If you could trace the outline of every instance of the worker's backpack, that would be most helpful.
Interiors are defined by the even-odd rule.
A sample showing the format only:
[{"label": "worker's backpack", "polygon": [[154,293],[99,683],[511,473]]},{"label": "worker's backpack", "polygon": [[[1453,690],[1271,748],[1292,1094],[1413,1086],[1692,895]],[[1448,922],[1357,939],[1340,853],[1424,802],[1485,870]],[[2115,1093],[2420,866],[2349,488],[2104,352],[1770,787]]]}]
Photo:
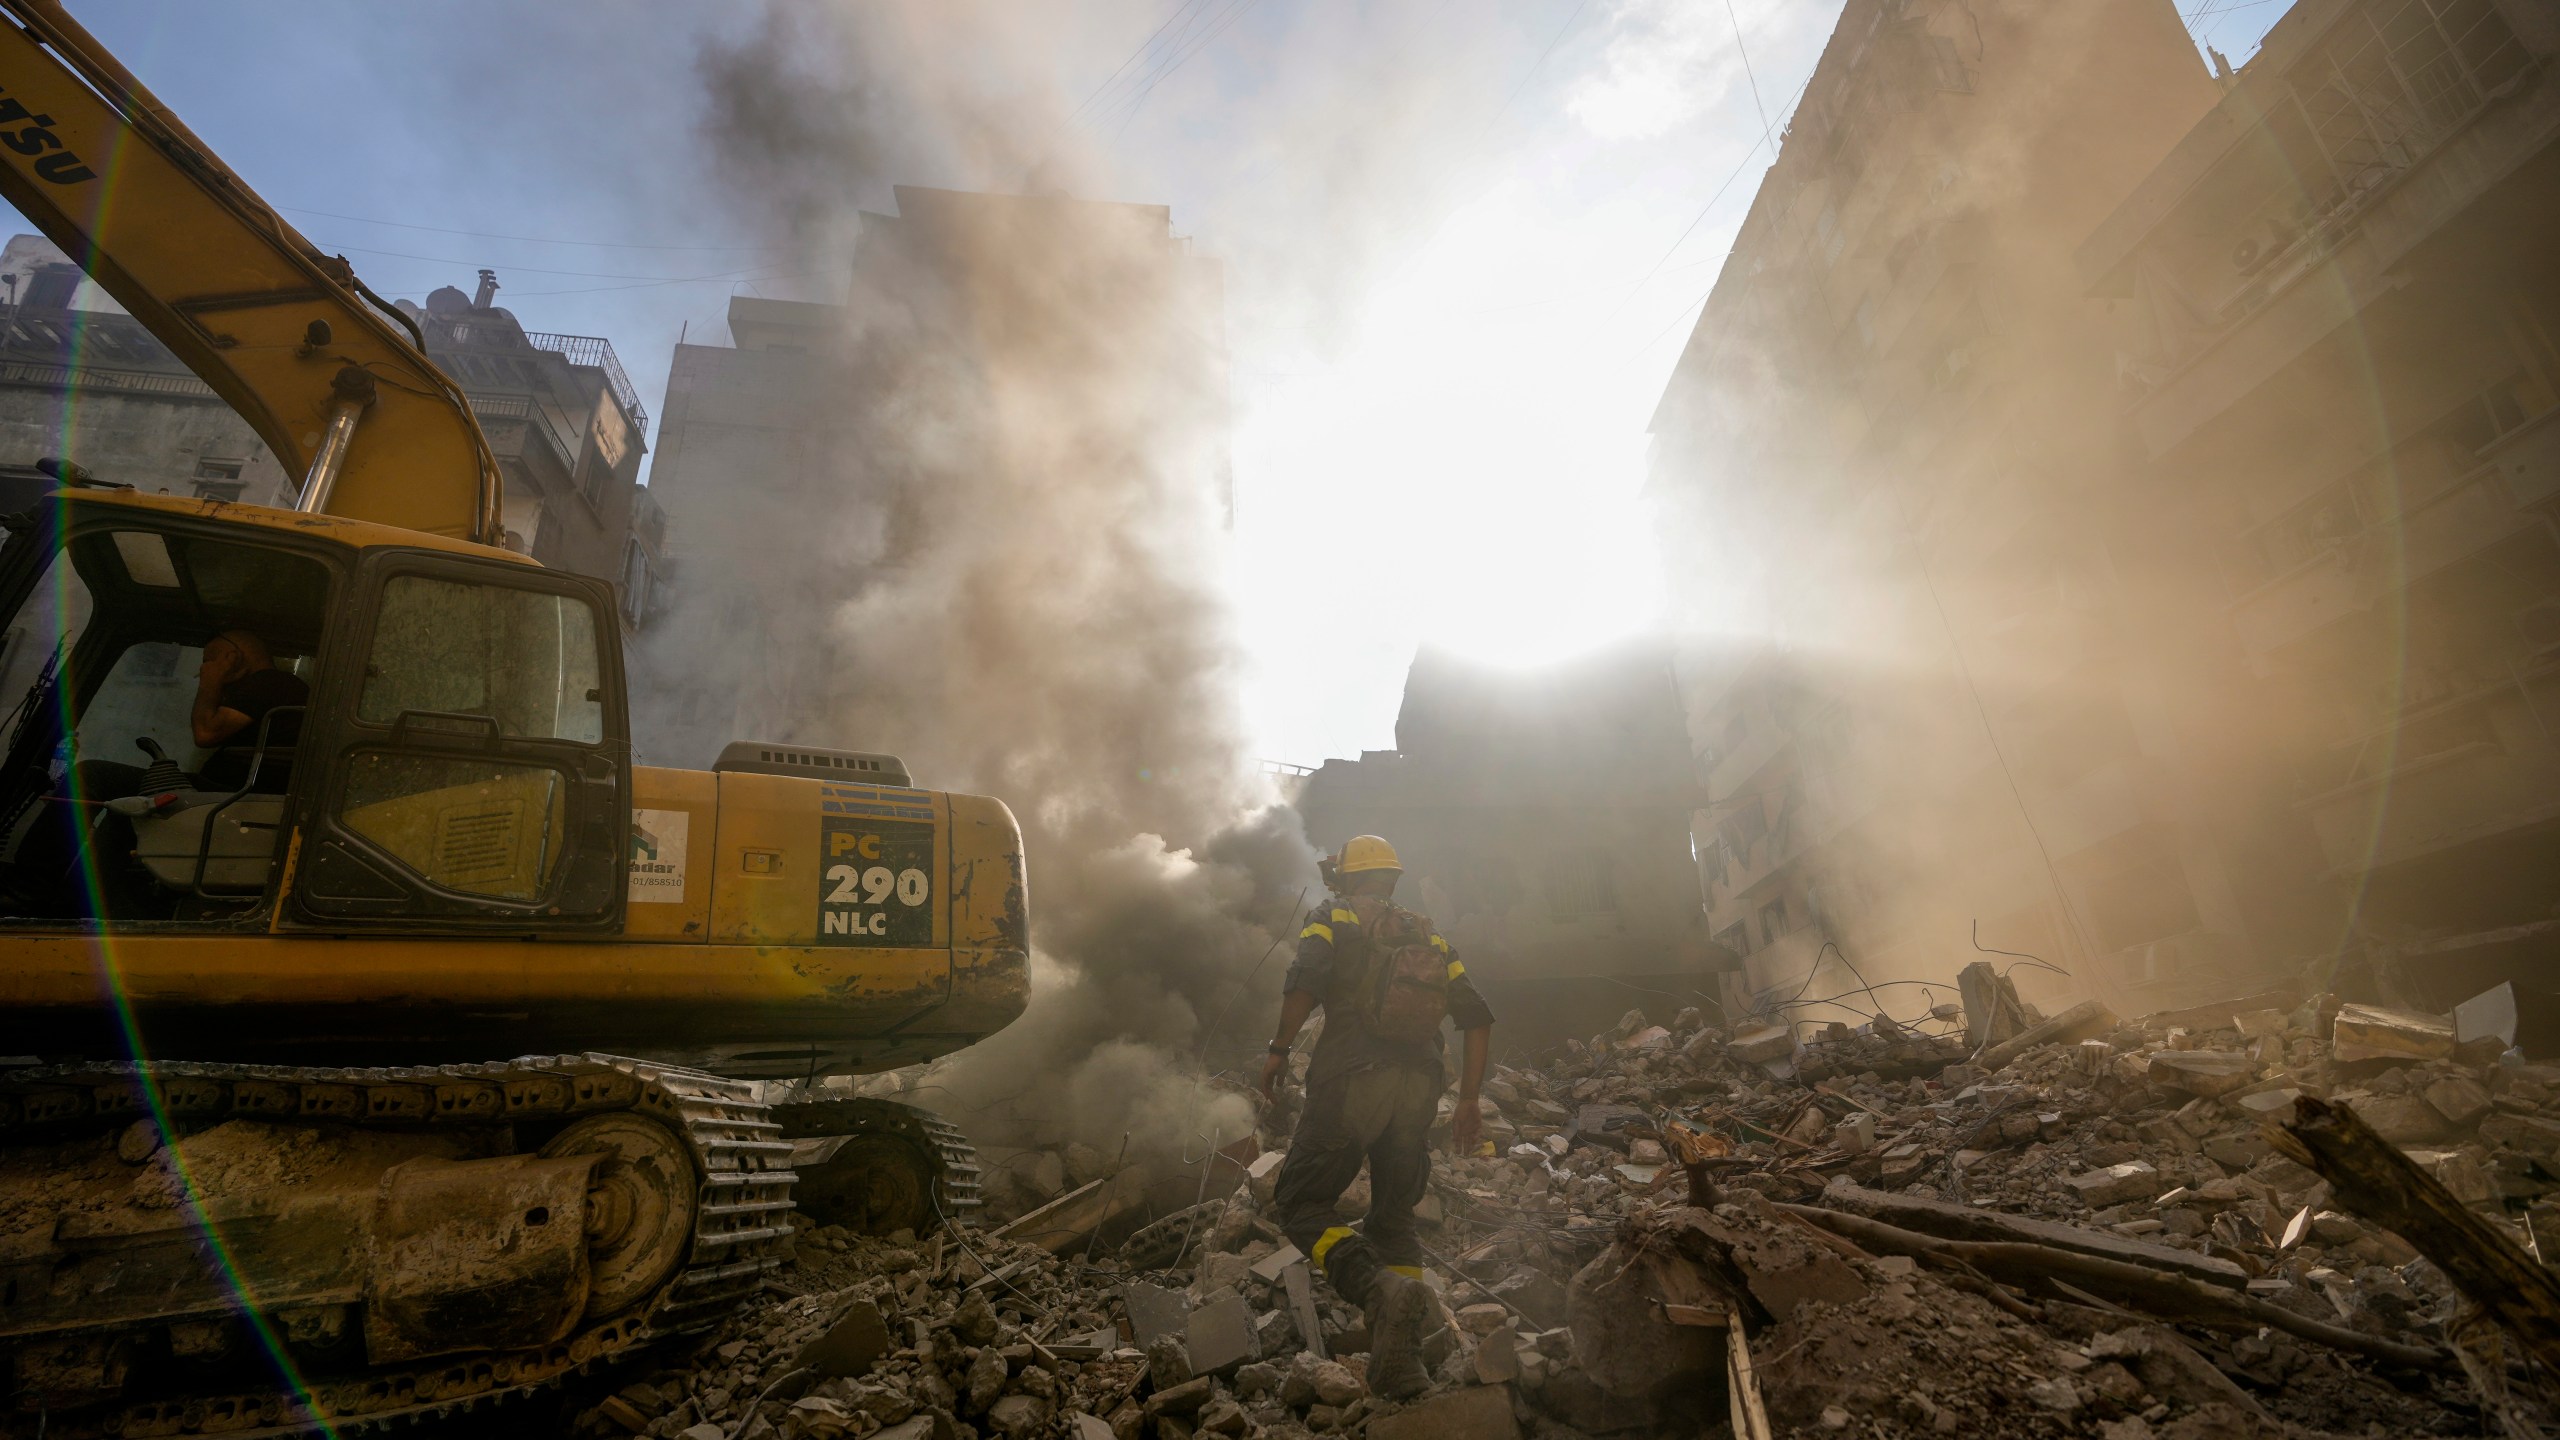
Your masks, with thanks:
[{"label": "worker's backpack", "polygon": [[1416,1044],[1434,1041],[1448,1009],[1448,955],[1432,943],[1434,929],[1428,918],[1373,896],[1359,896],[1344,901],[1358,918],[1368,945],[1368,970],[1360,997],[1370,1030],[1382,1039]]}]

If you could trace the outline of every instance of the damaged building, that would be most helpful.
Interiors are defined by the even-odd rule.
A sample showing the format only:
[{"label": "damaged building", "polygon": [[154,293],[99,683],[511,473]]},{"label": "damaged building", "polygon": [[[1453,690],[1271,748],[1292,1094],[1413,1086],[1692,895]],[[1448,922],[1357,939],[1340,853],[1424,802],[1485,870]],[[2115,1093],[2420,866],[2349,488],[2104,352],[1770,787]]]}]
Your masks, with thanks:
[{"label": "damaged building", "polygon": [[1396,749],[1331,760],[1304,779],[1296,801],[1311,843],[1330,853],[1355,833],[1388,837],[1407,868],[1398,900],[1429,914],[1470,960],[1471,974],[1504,1020],[1497,1033],[1506,1046],[1536,1046],[1595,1029],[1636,1001],[1678,1005],[1719,1004],[1718,978],[1729,956],[1708,941],[1690,850],[1688,818],[1696,800],[1666,648],[1650,641],[1527,672],[1477,664],[1426,647],[1411,666],[1396,723]]},{"label": "damaged building", "polygon": [[[2535,424],[2551,406],[2549,9],[2507,2],[2299,4],[2238,73],[2208,74],[2167,0],[2116,0],[2079,8],[1850,4],[1657,413],[1654,492],[1686,632],[1682,690],[1708,795],[1697,826],[1715,934],[1749,956],[1748,990],[1779,1000],[1949,972],[1988,949],[2041,961],[2016,972],[2031,994],[2097,994],[2127,1013],[2242,992],[2315,967],[2359,969],[2393,944],[2532,946],[2548,919],[2550,772],[2533,625],[2550,599],[2549,455]],[[2484,883],[2483,844],[2540,883]],[[2424,998],[2439,1008],[2481,988],[2475,965]]]},{"label": "damaged building", "polygon": [[2295,832],[2279,881],[2331,897],[2286,943],[2303,950],[2334,942],[2378,966],[2397,997],[2441,1009],[2509,974],[2548,994],[2560,957],[2560,531],[2560,96],[2560,15],[2545,4],[2363,2],[2295,5],[2226,93],[2079,248],[2083,279],[2124,325],[2122,435],[2132,454],[2129,484],[2158,508],[2141,543],[2156,555],[2185,554],[2184,601],[2222,643],[2221,684],[2184,702],[2190,725],[2244,734],[2265,757]]},{"label": "damaged building", "polygon": [[[1147,421],[1188,448],[1171,462],[1131,453],[1073,457],[1103,465],[1171,463],[1199,471],[1222,496],[1228,488],[1222,279],[1217,261],[1193,255],[1163,206],[897,186],[897,214],[864,213],[843,303],[733,297],[726,344],[679,344],[671,368],[650,489],[666,512],[665,631],[635,656],[641,745],[662,763],[705,761],[741,734],[822,745],[881,745],[880,738],[801,733],[833,696],[880,679],[813,663],[837,617],[819,598],[854,595],[909,554],[926,505],[914,491],[953,463],[1026,484],[1060,461],[1028,442],[1062,385],[1123,405],[1146,395]],[[1074,265],[1112,331],[1065,344],[1007,321],[1015,290],[1056,281],[1061,265]]]}]

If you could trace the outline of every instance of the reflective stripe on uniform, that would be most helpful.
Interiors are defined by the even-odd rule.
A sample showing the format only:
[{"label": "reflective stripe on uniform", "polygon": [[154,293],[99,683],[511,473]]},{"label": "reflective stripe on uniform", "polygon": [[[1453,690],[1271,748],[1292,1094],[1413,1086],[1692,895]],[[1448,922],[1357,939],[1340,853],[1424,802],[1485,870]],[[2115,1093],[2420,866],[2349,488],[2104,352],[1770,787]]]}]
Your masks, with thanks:
[{"label": "reflective stripe on uniform", "polygon": [[1321,922],[1308,924],[1302,931],[1299,938],[1320,937],[1330,944],[1334,942],[1335,936],[1330,926]]},{"label": "reflective stripe on uniform", "polygon": [[1387,1268],[1394,1273],[1417,1280],[1424,1279],[1424,1268],[1417,1265],[1392,1265]]},{"label": "reflective stripe on uniform", "polygon": [[1453,980],[1463,977],[1466,973],[1462,962],[1452,957],[1448,963],[1446,970],[1446,978]]},{"label": "reflective stripe on uniform", "polygon": [[1314,1244],[1311,1257],[1318,1267],[1322,1267],[1330,1250],[1341,1241],[1352,1237],[1354,1233],[1349,1227],[1330,1227],[1322,1233]]},{"label": "reflective stripe on uniform", "polygon": [[1450,947],[1447,941],[1435,932],[1430,938],[1431,946],[1444,954],[1450,953]]},{"label": "reflective stripe on uniform", "polygon": [[1358,916],[1353,910],[1337,907],[1331,911],[1330,918],[1333,922],[1341,923],[1358,924]]}]

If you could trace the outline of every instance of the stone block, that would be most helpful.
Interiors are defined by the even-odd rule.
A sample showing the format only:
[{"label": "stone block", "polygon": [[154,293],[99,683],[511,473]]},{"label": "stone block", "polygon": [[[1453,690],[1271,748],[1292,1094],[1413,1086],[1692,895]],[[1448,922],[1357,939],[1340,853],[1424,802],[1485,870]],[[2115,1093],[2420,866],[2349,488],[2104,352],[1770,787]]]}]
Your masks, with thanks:
[{"label": "stone block", "polygon": [[1738,1061],[1751,1064],[1763,1064],[1790,1059],[1796,1050],[1792,1026],[1758,1023],[1741,1026],[1726,1046],[1727,1053]]},{"label": "stone block", "polygon": [[2483,1205],[2498,1201],[2501,1192],[2492,1175],[2471,1155],[2460,1150],[2412,1150],[2407,1152],[2408,1158],[2444,1186],[2448,1192],[2465,1205]]},{"label": "stone block", "polygon": [[2493,1101],[2485,1086],[2468,1076],[2456,1074],[2440,1077],[2424,1088],[2423,1097],[2449,1124],[2457,1128],[2468,1127],[2490,1111]]},{"label": "stone block", "polygon": [[1502,1385],[1466,1386],[1434,1396],[1394,1414],[1372,1417],[1367,1426],[1368,1440],[1518,1440],[1519,1430],[1510,1389]]},{"label": "stone block", "polygon": [[2560,1123],[2538,1116],[2501,1114],[2492,1114],[2480,1122],[2478,1132],[2482,1140],[2515,1149],[2541,1159],[2560,1159]]},{"label": "stone block", "polygon": [[2145,1162],[2128,1161],[2123,1163],[2064,1178],[2063,1183],[2077,1193],[2093,1208],[2153,1199],[2164,1187],[2156,1168]]},{"label": "stone block", "polygon": [[2342,1006],[2332,1026],[2331,1057],[2341,1062],[2381,1059],[2423,1060],[2450,1057],[2455,1045],[2455,1030],[2450,1017],[2380,1006],[2350,1004]]},{"label": "stone block", "polygon": [[2202,1143],[2205,1156],[2227,1169],[2246,1170],[2272,1153],[2272,1147],[2264,1137],[2252,1130],[2209,1138]]},{"label": "stone block", "polygon": [[2401,1095],[2376,1095],[2351,1102],[2350,1108],[2384,1140],[2403,1146],[2442,1139],[2450,1128],[2433,1106],[2415,1096]]},{"label": "stone block", "polygon": [[1862,1155],[1874,1147],[1876,1136],[1875,1117],[1863,1111],[1852,1113],[1832,1129],[1832,1143],[1845,1155],[1853,1156]]},{"label": "stone block", "polygon": [[833,1325],[802,1348],[790,1369],[808,1369],[821,1378],[862,1376],[892,1347],[885,1322],[874,1301],[858,1299]]}]

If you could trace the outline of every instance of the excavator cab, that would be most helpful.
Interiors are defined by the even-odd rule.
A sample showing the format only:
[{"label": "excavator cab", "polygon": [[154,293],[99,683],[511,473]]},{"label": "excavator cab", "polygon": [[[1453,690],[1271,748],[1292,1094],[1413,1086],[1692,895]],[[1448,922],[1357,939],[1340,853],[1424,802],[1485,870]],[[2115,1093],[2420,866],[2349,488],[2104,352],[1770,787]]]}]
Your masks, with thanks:
[{"label": "excavator cab", "polygon": [[[350,545],[347,523],[255,508],[74,491],[15,521],[0,559],[0,601],[10,616],[0,670],[7,748],[0,756],[0,925],[79,921],[189,928],[583,931],[620,927],[631,777],[618,638],[605,586],[470,546]],[[222,634],[253,636],[278,675],[268,689],[303,701],[273,706],[217,747],[195,746],[191,723],[204,647]]]}]

